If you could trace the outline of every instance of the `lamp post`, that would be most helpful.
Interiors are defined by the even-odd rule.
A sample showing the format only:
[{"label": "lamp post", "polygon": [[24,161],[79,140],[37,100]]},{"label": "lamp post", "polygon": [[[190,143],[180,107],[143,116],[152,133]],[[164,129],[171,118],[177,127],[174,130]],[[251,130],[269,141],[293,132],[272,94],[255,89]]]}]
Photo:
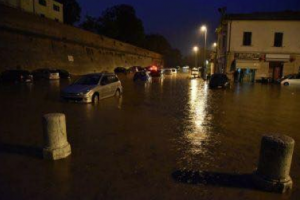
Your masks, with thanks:
[{"label": "lamp post", "polygon": [[213,60],[213,64],[210,66],[214,66],[211,68],[211,74],[214,74],[216,70],[217,64],[217,44],[215,41],[212,46],[213,48],[213,53],[214,55]]},{"label": "lamp post", "polygon": [[195,66],[197,69],[198,63],[198,53],[199,49],[198,46],[194,46],[193,50],[195,53]]},{"label": "lamp post", "polygon": [[207,36],[207,28],[204,24],[202,27],[201,25],[201,32],[204,32],[204,64],[203,75],[202,73],[203,78],[205,78],[206,66],[206,50]]}]

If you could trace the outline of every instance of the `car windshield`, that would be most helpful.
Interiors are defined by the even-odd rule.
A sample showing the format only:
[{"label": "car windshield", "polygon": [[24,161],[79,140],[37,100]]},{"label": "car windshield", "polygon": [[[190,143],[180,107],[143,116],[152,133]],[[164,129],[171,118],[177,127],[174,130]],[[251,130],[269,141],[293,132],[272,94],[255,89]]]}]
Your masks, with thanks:
[{"label": "car windshield", "polygon": [[101,77],[101,75],[87,75],[85,76],[84,76],[77,80],[74,84],[85,85],[96,85],[98,84]]}]

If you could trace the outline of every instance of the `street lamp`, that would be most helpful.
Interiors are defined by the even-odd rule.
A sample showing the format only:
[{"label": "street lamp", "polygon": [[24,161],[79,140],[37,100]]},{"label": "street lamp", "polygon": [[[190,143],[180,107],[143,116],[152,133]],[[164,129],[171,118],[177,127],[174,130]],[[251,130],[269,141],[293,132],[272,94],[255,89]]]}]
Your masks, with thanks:
[{"label": "street lamp", "polygon": [[194,46],[193,50],[195,53],[195,66],[197,69],[198,61],[198,53],[199,49],[198,46]]},{"label": "street lamp", "polygon": [[206,49],[207,35],[207,27],[204,25],[202,25],[200,30],[202,31],[200,32],[204,32],[204,67],[203,74],[203,78],[205,78],[206,64]]}]

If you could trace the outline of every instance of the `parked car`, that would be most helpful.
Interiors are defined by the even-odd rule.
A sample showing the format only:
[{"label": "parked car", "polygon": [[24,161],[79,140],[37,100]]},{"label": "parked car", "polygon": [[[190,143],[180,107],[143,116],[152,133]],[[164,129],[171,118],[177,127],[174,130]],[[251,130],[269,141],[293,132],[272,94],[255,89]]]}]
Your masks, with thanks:
[{"label": "parked car", "polygon": [[85,103],[96,103],[100,100],[106,98],[114,96],[114,95],[119,96],[122,94],[122,86],[120,81],[116,75],[112,73],[96,73],[92,74],[84,75],[72,84],[68,86],[62,90],[61,95],[62,99],[69,101],[73,101]]},{"label": "parked car", "polygon": [[150,76],[153,77],[159,77],[163,76],[163,74],[161,70],[155,70],[157,71],[154,70],[152,71],[150,71]]},{"label": "parked car", "polygon": [[177,74],[178,70],[175,68],[170,69],[172,70],[172,74]]},{"label": "parked car", "polygon": [[226,88],[230,86],[230,83],[228,77],[224,74],[213,74],[210,79],[209,84],[209,88],[214,89],[222,88]]},{"label": "parked car", "polygon": [[29,83],[33,81],[33,77],[31,73],[29,71],[25,70],[6,70],[1,73],[0,78],[1,82],[21,83]]},{"label": "parked car", "polygon": [[160,69],[156,66],[154,64],[153,66],[149,66],[145,68],[147,71],[151,72],[152,71],[156,71]]},{"label": "parked car", "polygon": [[60,76],[58,70],[45,68],[46,69],[39,69],[35,70],[32,72],[34,79],[41,79],[56,80],[60,79]]},{"label": "parked car", "polygon": [[300,85],[300,74],[290,74],[292,75],[288,75],[284,77],[281,81],[281,85],[287,86],[292,85]]},{"label": "parked car", "polygon": [[144,69],[144,68],[140,66],[134,66],[129,68],[129,72],[135,73],[136,72],[145,70]]},{"label": "parked car", "polygon": [[61,69],[56,70],[58,71],[59,75],[60,78],[63,79],[67,79],[71,78],[70,73],[68,71]]},{"label": "parked car", "polygon": [[177,69],[173,68],[165,68],[163,72],[165,75],[170,75],[177,74]]},{"label": "parked car", "polygon": [[191,71],[191,76],[195,78],[197,77],[201,77],[200,76],[199,68],[193,68]]},{"label": "parked car", "polygon": [[122,67],[118,67],[114,69],[114,72],[117,74],[122,74],[120,73],[126,74],[128,70],[126,68]]},{"label": "parked car", "polygon": [[133,78],[134,81],[138,81],[139,80],[143,81],[147,81],[151,80],[151,76],[149,75],[149,71],[148,73],[145,69],[144,71],[136,72]]}]

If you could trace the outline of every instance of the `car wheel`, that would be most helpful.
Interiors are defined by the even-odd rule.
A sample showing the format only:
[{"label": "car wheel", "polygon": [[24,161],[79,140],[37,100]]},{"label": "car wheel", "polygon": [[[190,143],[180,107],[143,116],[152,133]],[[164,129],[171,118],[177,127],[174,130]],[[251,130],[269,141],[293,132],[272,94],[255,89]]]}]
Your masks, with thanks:
[{"label": "car wheel", "polygon": [[289,84],[290,83],[286,82],[285,81],[284,86],[289,86]]},{"label": "car wheel", "polygon": [[92,98],[92,102],[95,104],[99,103],[99,95],[98,94],[94,94]]},{"label": "car wheel", "polygon": [[119,89],[117,89],[115,95],[115,96],[119,98],[121,95],[121,93]]}]

